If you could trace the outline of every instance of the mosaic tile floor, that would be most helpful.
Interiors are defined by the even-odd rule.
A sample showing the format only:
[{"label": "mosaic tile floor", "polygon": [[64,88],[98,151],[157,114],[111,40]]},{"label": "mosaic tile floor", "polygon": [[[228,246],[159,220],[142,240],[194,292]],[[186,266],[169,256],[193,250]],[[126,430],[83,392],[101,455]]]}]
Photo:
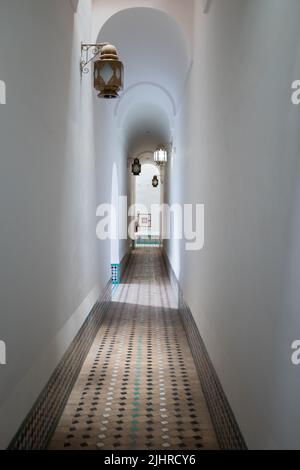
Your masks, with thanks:
[{"label": "mosaic tile floor", "polygon": [[176,305],[176,301],[158,248],[139,248],[134,250],[121,284],[115,289],[111,305],[86,359],[49,446],[50,449],[81,450],[97,449],[112,450],[132,449],[167,450],[217,449],[218,445],[181,320]]}]

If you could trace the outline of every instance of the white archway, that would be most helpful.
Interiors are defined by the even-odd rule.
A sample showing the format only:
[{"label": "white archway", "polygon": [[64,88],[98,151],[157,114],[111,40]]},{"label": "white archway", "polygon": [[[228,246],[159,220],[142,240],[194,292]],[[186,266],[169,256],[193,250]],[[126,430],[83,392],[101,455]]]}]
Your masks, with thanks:
[{"label": "white archway", "polygon": [[[194,20],[192,8],[186,8],[186,4],[181,0],[121,0],[110,0],[104,10],[102,0],[93,0],[93,13],[92,36],[93,41],[97,40],[99,32],[105,23],[116,14],[125,10],[140,8],[156,10],[157,11],[165,14],[178,24],[183,40],[187,45],[187,49],[190,60],[193,41],[193,24]],[[195,0],[188,0],[193,2]]]},{"label": "white archway", "polygon": [[163,108],[169,118],[171,126],[179,108],[183,91],[190,67],[190,50],[179,23],[172,17],[161,9],[145,7],[137,7],[119,10],[109,17],[102,26],[97,38],[97,42],[109,41],[117,47],[121,59],[124,63],[125,73],[124,90],[119,99],[114,105],[114,115],[118,121],[118,127],[120,127],[125,115],[132,106],[143,103],[147,114],[147,104],[155,104]]},{"label": "white archway", "polygon": [[[119,100],[107,102],[94,98],[96,150],[100,155],[109,148],[118,173],[118,189],[111,188],[115,200],[124,187],[124,177],[129,182],[127,187],[132,187],[132,178],[130,174],[131,163],[127,165],[126,158],[132,159],[137,154],[150,149],[154,150],[158,144],[169,144],[174,138],[177,127],[176,123],[177,115],[190,67],[190,50],[187,39],[183,32],[180,16],[184,17],[183,4],[174,0],[178,7],[176,19],[161,8],[154,8],[160,3],[155,1],[151,4],[151,8],[138,6],[130,7],[133,2],[123,2],[128,8],[120,9],[120,3],[113,0],[101,17],[102,26],[97,36],[97,42],[109,42],[115,45],[124,64],[125,86]],[[124,252],[121,240],[112,241],[112,262],[121,258]],[[125,176],[122,158],[125,160],[129,173]],[[157,202],[163,203],[160,187],[156,192],[159,196]],[[154,171],[148,183],[152,188],[152,176],[157,173],[157,168],[153,167]],[[101,185],[101,175],[97,176]],[[131,200],[136,191],[132,191]]]}]

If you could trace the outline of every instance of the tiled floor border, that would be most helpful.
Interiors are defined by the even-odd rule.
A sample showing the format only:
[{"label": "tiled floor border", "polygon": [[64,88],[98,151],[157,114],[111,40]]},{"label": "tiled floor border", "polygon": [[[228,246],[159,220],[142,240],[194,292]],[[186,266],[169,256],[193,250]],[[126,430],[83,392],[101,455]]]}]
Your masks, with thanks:
[{"label": "tiled floor border", "polygon": [[[98,331],[111,300],[111,291],[112,285],[110,280],[107,285],[101,298],[94,306],[53,373],[48,382],[22,424],[9,446],[8,450],[38,450],[45,449],[55,429],[87,354]],[[122,260],[120,268],[121,275],[124,273],[129,259],[129,253],[127,253]]]},{"label": "tiled floor border", "polygon": [[126,269],[128,265],[129,259],[131,254],[131,250],[130,248],[124,256],[120,264],[120,280],[122,280],[122,278]]},{"label": "tiled floor border", "polygon": [[175,449],[184,451],[191,450],[217,449],[219,448],[193,360],[163,260],[159,249],[139,248],[132,253],[123,281],[112,298],[113,302],[102,324],[88,355],[48,449],[55,450],[93,450],[102,449],[118,452],[144,449],[149,451]]},{"label": "tiled floor border", "polygon": [[[59,419],[89,350],[102,322],[108,306],[111,300],[112,283],[110,279],[101,298],[94,306],[90,313],[50,378],[47,384],[25,419],[19,430],[8,447],[9,450],[38,450],[46,448]],[[120,274],[122,276],[127,266],[130,255],[130,250],[124,257],[120,264]]]},{"label": "tiled floor border", "polygon": [[247,447],[218,377],[211,361],[204,343],[189,307],[185,300],[178,281],[165,251],[162,250],[163,256],[172,286],[178,291],[178,304],[189,343],[194,359],[203,390],[219,442],[221,449],[226,450],[246,450]]},{"label": "tiled floor border", "polygon": [[9,446],[8,450],[38,450],[45,449],[50,438],[56,426],[83,363],[102,321],[111,297],[111,282],[109,282],[101,299],[96,303],[82,326],[59,363],[39,397],[28,414],[16,435],[13,439]]}]

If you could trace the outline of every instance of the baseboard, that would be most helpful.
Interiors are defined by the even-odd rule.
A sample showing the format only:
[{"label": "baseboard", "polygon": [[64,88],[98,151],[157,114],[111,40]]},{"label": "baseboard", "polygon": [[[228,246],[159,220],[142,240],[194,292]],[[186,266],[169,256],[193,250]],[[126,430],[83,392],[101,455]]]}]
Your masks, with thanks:
[{"label": "baseboard", "polygon": [[178,295],[178,307],[181,314],[185,330],[195,363],[212,420],[219,443],[222,450],[247,450],[246,444],[223,389],[209,356],[206,348],[190,309],[185,300],[179,283],[171,265],[165,250],[162,250],[163,257],[170,280],[171,284],[176,291],[176,295]]},{"label": "baseboard", "polygon": [[131,248],[130,248],[125,255],[124,255],[120,264],[120,278],[121,280],[123,276],[128,264],[131,253]]},{"label": "baseboard", "polygon": [[111,298],[111,281],[109,281],[101,297],[94,305],[91,311],[63,356],[23,423],[8,447],[9,450],[41,450],[46,448],[60,417],[75,382],[88,352],[102,322]]},{"label": "baseboard", "polygon": [[[30,411],[23,422],[20,428],[11,442],[8,449],[13,450],[40,450],[46,448],[56,426],[59,420],[74,384],[89,350],[102,322],[111,300],[111,279],[107,285],[101,297],[94,305],[86,319],[65,353]],[[122,277],[127,266],[130,255],[130,249],[123,258],[120,264],[120,275]]]}]

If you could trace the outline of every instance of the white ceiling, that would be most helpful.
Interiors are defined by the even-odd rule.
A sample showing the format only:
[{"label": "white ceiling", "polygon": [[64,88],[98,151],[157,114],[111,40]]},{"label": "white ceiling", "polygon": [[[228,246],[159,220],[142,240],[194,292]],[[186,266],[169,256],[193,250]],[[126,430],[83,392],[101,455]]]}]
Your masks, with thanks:
[{"label": "white ceiling", "polygon": [[140,146],[142,137],[149,140],[149,135],[158,143],[170,137],[170,133],[177,110],[189,67],[189,60],[186,43],[181,30],[173,18],[161,11],[155,9],[142,7],[126,9],[114,14],[104,25],[97,39],[101,42],[110,42],[116,46],[125,69],[125,88],[121,99],[116,103],[115,112],[117,124],[124,132],[129,147],[133,148],[135,143]]},{"label": "white ceiling", "polygon": [[123,129],[127,139],[128,148],[134,150],[134,147],[144,142],[156,144],[156,145],[161,142],[168,142],[170,138],[170,124],[167,113],[158,105],[146,101],[141,103],[137,103],[129,107],[127,112],[124,117],[124,124]]}]

